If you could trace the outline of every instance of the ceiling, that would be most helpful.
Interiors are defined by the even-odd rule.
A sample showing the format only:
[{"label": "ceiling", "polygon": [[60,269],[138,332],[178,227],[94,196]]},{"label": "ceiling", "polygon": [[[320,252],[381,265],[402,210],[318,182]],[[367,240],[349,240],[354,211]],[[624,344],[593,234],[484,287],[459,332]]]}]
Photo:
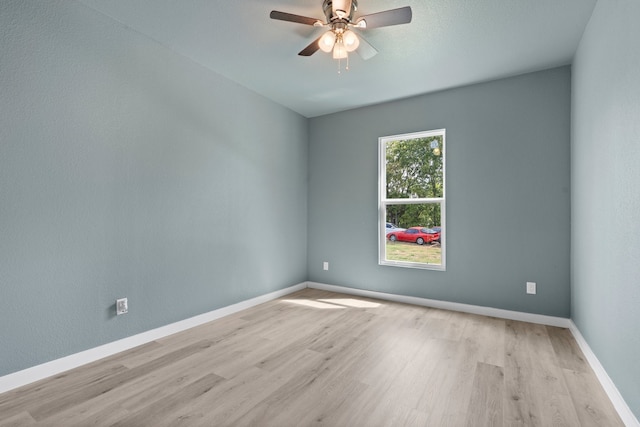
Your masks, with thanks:
[{"label": "ceiling", "polygon": [[349,54],[350,70],[338,73],[338,62],[320,51],[310,57],[301,57],[296,54],[322,33],[324,29],[269,19],[270,10],[276,10],[322,19],[322,0],[78,0],[83,3],[203,66],[307,117],[311,117],[469,84],[570,64],[597,0],[359,0],[356,17],[398,7],[411,6],[414,20],[409,24],[365,30],[361,33],[380,53],[364,62],[358,55]]}]

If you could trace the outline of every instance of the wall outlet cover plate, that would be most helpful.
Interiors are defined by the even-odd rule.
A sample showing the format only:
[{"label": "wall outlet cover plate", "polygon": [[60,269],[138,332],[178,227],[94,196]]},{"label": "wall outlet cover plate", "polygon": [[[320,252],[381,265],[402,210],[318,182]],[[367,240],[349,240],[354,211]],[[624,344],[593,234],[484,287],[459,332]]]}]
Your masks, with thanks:
[{"label": "wall outlet cover plate", "polygon": [[534,282],[527,282],[526,285],[526,293],[529,294],[536,294],[536,283]]},{"label": "wall outlet cover plate", "polygon": [[128,312],[128,302],[127,298],[116,299],[116,315],[120,315],[125,314]]}]

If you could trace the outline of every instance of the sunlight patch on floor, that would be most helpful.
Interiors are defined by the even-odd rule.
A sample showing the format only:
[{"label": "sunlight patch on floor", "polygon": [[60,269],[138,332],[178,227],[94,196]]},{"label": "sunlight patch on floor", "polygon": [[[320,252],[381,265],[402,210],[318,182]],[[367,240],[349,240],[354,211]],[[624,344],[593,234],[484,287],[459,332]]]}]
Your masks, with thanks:
[{"label": "sunlight patch on floor", "polygon": [[352,298],[321,298],[319,299],[288,299],[282,300],[283,302],[306,306],[309,307],[323,309],[334,309],[357,308],[377,308],[384,305],[380,303]]},{"label": "sunlight patch on floor", "polygon": [[283,300],[284,302],[296,304],[310,307],[314,308],[325,309],[344,309],[347,307],[343,306],[317,301],[306,299],[286,299],[288,300]]},{"label": "sunlight patch on floor", "polygon": [[318,301],[334,304],[358,308],[376,308],[382,305],[374,302],[348,298],[333,298],[331,299],[321,299]]}]

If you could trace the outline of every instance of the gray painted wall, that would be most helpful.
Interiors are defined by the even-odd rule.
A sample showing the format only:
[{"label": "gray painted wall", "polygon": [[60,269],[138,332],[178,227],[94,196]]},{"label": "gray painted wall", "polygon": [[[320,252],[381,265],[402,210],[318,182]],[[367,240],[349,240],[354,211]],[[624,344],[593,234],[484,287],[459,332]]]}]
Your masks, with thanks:
[{"label": "gray painted wall", "polygon": [[[640,16],[640,2],[633,0],[599,0],[579,47],[573,66],[572,179],[572,318],[635,415],[640,420],[640,367],[638,363],[640,351],[640,189],[640,51],[638,43],[640,31],[637,21]],[[596,240],[589,236],[593,231],[600,233]]]},{"label": "gray painted wall", "polygon": [[[308,120],[213,73],[74,1],[1,1],[0,6],[0,323],[0,375],[6,374],[307,280],[306,267]],[[116,318],[113,311],[116,297],[129,297],[130,313]],[[282,239],[282,229],[295,230],[295,239]]]},{"label": "gray painted wall", "polygon": [[[569,317],[570,297],[569,263],[570,255],[570,67],[554,69],[311,119],[310,129],[309,250],[309,280],[370,290],[564,317]],[[447,272],[440,272],[377,265],[377,175],[378,137],[440,128],[447,129]],[[538,282],[538,295],[525,294],[525,281]],[[330,261],[330,271],[322,271],[322,261]]]}]

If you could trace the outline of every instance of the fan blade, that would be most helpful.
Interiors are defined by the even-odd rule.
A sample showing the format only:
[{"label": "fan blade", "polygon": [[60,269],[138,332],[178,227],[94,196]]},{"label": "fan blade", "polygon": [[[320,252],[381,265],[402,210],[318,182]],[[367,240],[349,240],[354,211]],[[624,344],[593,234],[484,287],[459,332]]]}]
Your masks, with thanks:
[{"label": "fan blade", "polygon": [[378,50],[369,43],[365,38],[358,34],[358,36],[360,43],[356,51],[363,60],[367,60],[371,58],[377,54]]},{"label": "fan blade", "polygon": [[363,16],[358,19],[355,26],[364,29],[376,28],[401,24],[410,23],[412,18],[412,11],[410,6],[406,6],[406,7],[385,11]]},{"label": "fan blade", "polygon": [[319,22],[322,26],[322,22],[317,19],[283,12],[273,10],[270,14],[270,18],[273,19],[303,24],[310,25],[314,25]]},{"label": "fan blade", "polygon": [[319,48],[319,41],[322,36],[320,36],[311,43],[301,51],[297,54],[300,56],[310,56],[316,52]]}]

